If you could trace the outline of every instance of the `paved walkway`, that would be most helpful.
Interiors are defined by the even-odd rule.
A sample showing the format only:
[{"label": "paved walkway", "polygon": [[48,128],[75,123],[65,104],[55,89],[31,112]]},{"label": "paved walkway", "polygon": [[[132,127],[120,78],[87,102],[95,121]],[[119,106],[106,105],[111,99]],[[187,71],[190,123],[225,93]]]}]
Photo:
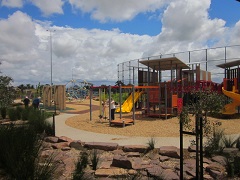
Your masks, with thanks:
[{"label": "paved walkway", "polygon": [[[70,138],[74,140],[80,140],[84,142],[106,142],[117,143],[121,146],[126,145],[147,145],[147,144],[151,138],[152,137],[148,137],[124,136],[120,135],[104,134],[91,132],[78,129],[70,127],[65,124],[65,121],[69,118],[73,116],[75,116],[75,114],[61,114],[57,116],[55,116],[55,132],[56,136],[65,136]],[[180,146],[179,141],[179,137],[154,137],[155,142],[155,147],[166,146],[174,146],[178,147]],[[184,137],[184,147],[186,148],[192,143],[189,141],[194,139],[194,137]],[[52,118],[48,120],[51,122]]]}]

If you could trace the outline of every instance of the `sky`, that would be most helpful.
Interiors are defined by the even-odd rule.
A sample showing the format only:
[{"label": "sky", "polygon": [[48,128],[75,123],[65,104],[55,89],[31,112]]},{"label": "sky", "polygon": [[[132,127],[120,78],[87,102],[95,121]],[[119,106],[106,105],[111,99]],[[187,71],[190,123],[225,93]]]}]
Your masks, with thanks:
[{"label": "sky", "polygon": [[[235,0],[127,0],[118,1],[114,0],[5,0],[0,0],[0,67],[1,75],[6,75],[12,77],[14,81],[13,85],[28,84],[50,84],[52,79],[52,84],[68,84],[72,79],[83,80],[96,84],[113,85],[118,79],[118,64],[124,62],[135,59],[163,54],[226,46],[236,45],[240,45],[240,3]],[[235,54],[234,57],[240,58],[240,54]]]}]

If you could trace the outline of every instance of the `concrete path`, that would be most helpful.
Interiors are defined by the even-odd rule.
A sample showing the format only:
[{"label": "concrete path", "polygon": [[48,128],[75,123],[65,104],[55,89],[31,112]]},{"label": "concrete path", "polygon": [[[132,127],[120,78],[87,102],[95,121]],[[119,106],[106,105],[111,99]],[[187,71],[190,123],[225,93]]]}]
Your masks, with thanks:
[{"label": "concrete path", "polygon": [[[74,140],[80,140],[84,142],[106,142],[117,143],[121,146],[126,145],[147,145],[147,144],[151,139],[151,137],[147,137],[127,136],[118,135],[106,134],[96,133],[77,129],[66,125],[65,122],[69,117],[75,116],[75,114],[61,114],[57,116],[55,116],[55,135],[59,137],[60,136],[65,136],[70,138]],[[173,146],[180,147],[180,141],[179,137],[153,137],[156,143],[155,142],[155,147],[166,146]],[[191,143],[190,141],[195,139],[193,138],[195,137],[184,137],[184,147],[187,148]],[[49,121],[52,122],[52,118],[49,119]]]}]

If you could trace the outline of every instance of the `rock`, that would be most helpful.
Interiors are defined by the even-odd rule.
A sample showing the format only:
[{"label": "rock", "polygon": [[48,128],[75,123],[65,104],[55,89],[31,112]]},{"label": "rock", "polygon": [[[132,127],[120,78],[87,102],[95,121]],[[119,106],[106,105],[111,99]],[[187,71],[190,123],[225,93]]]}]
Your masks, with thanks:
[{"label": "rock", "polygon": [[191,152],[196,152],[196,145],[191,145],[188,147],[188,151]]},{"label": "rock", "polygon": [[164,179],[163,175],[163,171],[162,167],[158,166],[154,165],[156,166],[154,166],[147,168],[146,169],[146,170],[148,174],[148,176],[153,177],[159,177]]},{"label": "rock", "polygon": [[162,174],[162,178],[164,178],[164,180],[179,180],[179,177],[173,170],[169,169],[165,169],[167,170],[163,170]]},{"label": "rock", "polygon": [[227,161],[226,157],[222,156],[214,156],[213,158],[212,156],[212,161],[216,162],[224,166],[226,166],[227,162]]},{"label": "rock", "polygon": [[117,155],[116,155],[113,157],[112,166],[117,167],[128,169],[132,169],[132,164],[130,160],[125,156]]},{"label": "rock", "polygon": [[72,139],[64,136],[60,136],[58,139],[58,142],[69,142],[69,143],[73,141]]},{"label": "rock", "polygon": [[99,169],[110,169],[112,162],[113,161],[102,161],[104,162],[100,162],[98,166]]},{"label": "rock", "polygon": [[76,149],[77,150],[83,150],[82,142],[79,140],[75,141],[70,142],[69,146],[72,148]]},{"label": "rock", "polygon": [[45,140],[45,142],[56,143],[58,142],[58,137],[49,137],[51,136],[47,137],[43,140]]},{"label": "rock", "polygon": [[170,158],[171,157],[165,156],[160,156],[159,159],[161,162],[168,161]]},{"label": "rock", "polygon": [[127,157],[140,157],[140,153],[138,152],[129,152],[127,155]]},{"label": "rock", "polygon": [[237,148],[224,148],[223,151],[223,153],[230,154],[228,155],[235,154],[237,152],[239,152],[239,149]]},{"label": "rock", "polygon": [[85,148],[94,149],[98,149],[108,151],[112,151],[117,149],[118,148],[118,144],[117,143],[113,143],[97,142],[85,142],[84,146]]},{"label": "rock", "polygon": [[206,171],[209,172],[210,175],[215,179],[221,179],[225,177],[225,167],[218,163],[211,163],[210,165],[206,167]]},{"label": "rock", "polygon": [[110,169],[97,169],[95,172],[95,176],[98,177],[115,177],[115,178],[124,176],[128,175],[127,170],[120,168],[112,168]]},{"label": "rock", "polygon": [[61,143],[56,143],[52,144],[52,147],[55,149],[61,149],[67,147],[69,147],[69,143],[67,142],[59,142]]},{"label": "rock", "polygon": [[123,147],[123,151],[128,152],[136,152],[143,153],[147,151],[148,147],[143,145],[127,145]]},{"label": "rock", "polygon": [[161,148],[160,146],[159,153],[161,155],[168,156],[174,158],[180,158],[180,151],[177,147],[173,146],[162,146]]}]

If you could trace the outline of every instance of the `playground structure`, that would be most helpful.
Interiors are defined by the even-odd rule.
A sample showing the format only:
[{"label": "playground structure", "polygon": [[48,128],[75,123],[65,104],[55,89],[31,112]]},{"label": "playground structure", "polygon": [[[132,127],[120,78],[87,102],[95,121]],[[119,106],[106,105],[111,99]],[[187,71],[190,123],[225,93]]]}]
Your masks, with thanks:
[{"label": "playground structure", "polygon": [[60,110],[65,110],[66,108],[66,90],[65,85],[57,85],[49,86],[51,85],[47,85],[43,87],[43,94],[42,101],[45,109],[46,108],[52,108]]},{"label": "playground structure", "polygon": [[[234,99],[232,104],[225,107],[225,109],[229,109],[225,113],[231,114],[236,112],[235,110],[239,103],[238,95],[239,91],[239,72],[238,68],[232,69],[233,66],[239,66],[239,64],[231,64],[234,60],[239,59],[240,53],[239,49],[240,45],[233,45],[235,46],[230,46],[206,49],[183,52],[150,57],[132,60],[118,64],[118,82],[123,85],[113,88],[118,88],[120,95],[123,89],[127,89],[131,91],[125,102],[121,103],[121,96],[119,99],[119,106],[116,110],[120,115],[120,123],[122,120],[122,113],[134,112],[132,118],[134,123],[136,108],[141,111],[142,117],[152,117],[166,119],[177,115],[183,106],[189,102],[190,94],[195,91],[215,91],[222,93]],[[222,73],[221,69],[217,68],[216,62],[224,62],[225,66],[221,67],[225,69],[225,73]],[[235,84],[231,93],[229,89],[227,90],[226,84],[230,84]],[[226,79],[224,81],[224,86],[222,89],[222,81],[224,74]]]},{"label": "playground structure", "polygon": [[[122,63],[118,64],[118,82],[125,84],[130,84],[136,87],[142,86],[142,89],[140,88],[143,92],[139,99],[142,105],[143,115],[151,117],[156,117],[167,118],[176,115],[184,104],[188,103],[191,92],[200,90],[205,91],[216,91],[220,93],[228,94],[229,97],[229,92],[224,91],[224,87],[222,90],[222,80],[224,75],[227,76],[227,70],[224,74],[216,65],[216,62],[221,62],[227,65],[227,68],[232,67],[231,62],[234,62],[234,60],[239,59],[240,53],[239,49],[240,45],[232,45],[234,46],[229,46],[197,50],[167,54],[161,54],[161,55],[127,61]],[[230,94],[235,98],[234,102],[231,106],[232,112],[236,112],[235,109],[238,105],[239,107],[237,94]],[[236,83],[238,81],[235,76],[235,80],[231,80]],[[240,87],[235,85],[233,88]],[[237,70],[234,70],[236,75]],[[225,109],[229,106],[228,104]]]},{"label": "playground structure", "polygon": [[222,91],[227,97],[231,98],[232,102],[225,105],[225,106],[222,113],[228,115],[232,115],[236,113],[236,108],[240,106],[240,69],[239,64],[240,66],[240,60],[236,60],[238,61],[233,61],[231,62],[218,65],[217,66],[224,69],[225,73],[224,72],[225,76],[223,79],[223,84]]},{"label": "playground structure", "polygon": [[[205,90],[216,91],[222,90],[221,89],[220,85],[211,81],[211,73],[200,69],[200,63],[193,63],[189,65],[184,63],[176,57],[170,57],[168,58],[162,58],[151,60],[145,60],[138,62],[145,66],[138,67],[138,80],[137,78],[138,85],[133,88],[138,90],[137,91],[133,91],[127,99],[122,105],[122,109],[118,108],[115,112],[130,112],[133,106],[136,102],[140,102],[140,107],[143,116],[160,118],[164,118],[166,119],[173,116],[176,116],[182,107],[186,98],[183,98],[193,91]],[[171,76],[168,81],[163,81],[161,75],[163,71]],[[123,86],[122,88],[127,88]],[[134,93],[134,98],[132,97]]]},{"label": "playground structure", "polygon": [[67,83],[66,86],[66,93],[67,97],[69,100],[73,100],[74,99],[79,101],[83,101],[88,97],[89,91],[87,87],[91,86],[91,83],[86,82],[88,81],[82,80],[75,80],[73,79]]}]

